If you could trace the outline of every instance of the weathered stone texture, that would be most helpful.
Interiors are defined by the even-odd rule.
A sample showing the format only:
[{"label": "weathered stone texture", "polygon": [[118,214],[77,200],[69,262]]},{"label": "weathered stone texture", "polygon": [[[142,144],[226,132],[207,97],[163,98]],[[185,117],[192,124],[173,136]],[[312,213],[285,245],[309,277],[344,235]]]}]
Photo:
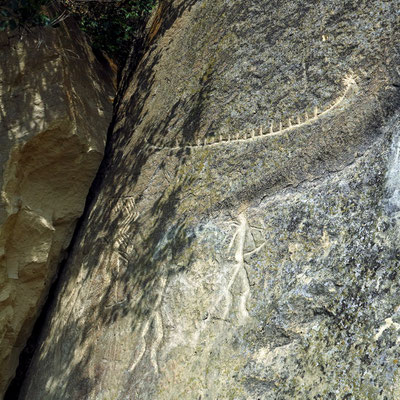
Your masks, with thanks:
[{"label": "weathered stone texture", "polygon": [[[155,16],[150,33],[154,37],[131,79],[125,79],[108,159],[95,201],[87,214],[43,334],[42,340],[23,390],[22,399],[189,399],[285,400],[324,399],[396,399],[400,397],[400,303],[399,299],[400,233],[399,161],[400,119],[399,32],[398,1],[224,0],[174,1],[162,2],[164,17]],[[263,126],[263,137],[253,137],[251,131]],[[273,135],[264,135],[272,119],[274,123]]]},{"label": "weathered stone texture", "polygon": [[15,372],[19,354],[24,346],[56,272],[56,267],[63,258],[72,236],[77,220],[82,213],[89,188],[102,158],[108,126],[111,120],[113,88],[113,72],[95,58],[86,40],[73,23],[69,22],[56,29],[35,29],[21,38],[2,33],[0,37],[0,294],[0,399]]}]

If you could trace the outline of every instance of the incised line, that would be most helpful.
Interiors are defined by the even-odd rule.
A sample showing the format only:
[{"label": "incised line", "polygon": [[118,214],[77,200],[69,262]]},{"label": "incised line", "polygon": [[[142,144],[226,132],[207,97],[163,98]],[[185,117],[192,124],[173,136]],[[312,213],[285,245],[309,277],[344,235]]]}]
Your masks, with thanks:
[{"label": "incised line", "polygon": [[[235,231],[228,247],[228,252],[235,248],[234,258],[236,263],[234,267],[228,283],[224,285],[223,290],[219,297],[214,301],[212,306],[208,309],[194,333],[192,343],[196,344],[199,342],[201,334],[212,321],[222,321],[230,323],[232,322],[229,318],[229,313],[231,309],[233,296],[231,289],[239,275],[241,281],[242,291],[240,298],[238,310],[238,317],[239,323],[245,323],[250,316],[247,307],[247,303],[251,293],[250,281],[245,264],[245,258],[261,250],[266,245],[266,241],[251,251],[245,252],[246,240],[251,233],[252,236],[252,230],[256,230],[263,233],[265,229],[251,226],[246,219],[245,212],[241,212],[238,217],[238,223],[229,221],[227,225],[235,227]],[[226,303],[222,315],[215,315],[219,306],[225,298]]]},{"label": "incised line", "polygon": [[164,335],[161,311],[160,312],[160,307],[167,282],[167,279],[164,275],[161,279],[161,287],[158,294],[157,299],[154,305],[153,310],[148,318],[145,322],[141,332],[140,337],[139,353],[135,360],[129,369],[129,372],[133,372],[136,367],[142,359],[147,348],[146,337],[149,330],[151,324],[153,324],[154,329],[155,333],[155,338],[154,342],[150,345],[150,360],[156,374],[158,374],[159,368],[157,358],[157,352],[158,350]]},{"label": "incised line", "polygon": [[[237,275],[240,274],[243,287],[244,291],[240,299],[239,314],[241,320],[243,321],[247,319],[249,315],[246,304],[248,299],[250,295],[250,287],[248,279],[247,272],[245,268],[244,252],[247,230],[248,226],[246,218],[244,214],[241,214],[237,217],[240,224],[237,230],[237,245],[235,255],[235,260],[237,263],[234,273],[228,285],[228,291],[232,287]],[[223,316],[226,318],[227,314]]]},{"label": "incised line", "polygon": [[228,138],[223,138],[221,134],[218,138],[207,138],[199,139],[194,143],[190,144],[180,143],[177,140],[175,146],[158,146],[151,143],[147,142],[149,148],[157,150],[167,150],[194,149],[237,143],[253,141],[268,137],[282,135],[303,126],[312,124],[322,117],[329,113],[339,106],[344,100],[352,87],[357,85],[355,77],[351,75],[344,77],[343,83],[345,87],[343,92],[326,110],[321,111],[315,106],[313,114],[311,117],[307,112],[302,113],[304,116],[303,120],[299,115],[293,118],[288,118],[286,127],[283,127],[282,121],[275,125],[273,120],[266,128],[263,126],[249,132],[247,131],[241,132],[234,135],[228,135]]},{"label": "incised line", "polygon": [[[239,214],[238,219],[239,225],[234,224],[237,228],[236,232],[235,232],[228,248],[229,252],[235,243],[236,242],[235,258],[236,264],[227,285],[224,288],[223,292],[217,299],[213,307],[214,311],[225,297],[226,303],[222,316],[218,319],[224,320],[228,320],[228,315],[231,308],[233,296],[231,292],[234,283],[239,275],[242,282],[243,292],[240,299],[239,312],[239,318],[240,322],[244,322],[249,316],[246,305],[250,292],[250,286],[248,280],[247,272],[245,268],[244,253],[245,242],[247,233],[247,227],[248,227],[246,218],[244,214]],[[211,311],[207,314],[210,315]]]},{"label": "incised line", "polygon": [[[116,207],[117,211],[121,210],[122,214],[122,221],[120,222],[120,226],[118,230],[119,236],[115,241],[115,248],[118,253],[117,266],[117,277],[119,277],[121,266],[128,264],[128,248],[130,239],[129,232],[132,229],[131,224],[137,220],[139,216],[139,212],[135,211],[136,205],[136,200],[132,197],[123,197]],[[113,306],[125,303],[125,300],[121,301],[118,297],[119,286],[118,283],[118,279],[116,279],[115,284],[115,290],[114,294],[115,298],[115,302]]]}]

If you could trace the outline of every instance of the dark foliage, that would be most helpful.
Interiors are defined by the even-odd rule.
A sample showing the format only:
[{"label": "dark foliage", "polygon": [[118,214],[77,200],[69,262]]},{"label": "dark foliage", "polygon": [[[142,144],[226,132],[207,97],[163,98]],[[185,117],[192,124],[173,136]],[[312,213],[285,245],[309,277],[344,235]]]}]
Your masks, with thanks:
[{"label": "dark foliage", "polygon": [[64,4],[71,13],[79,19],[81,27],[88,35],[92,42],[94,48],[104,51],[120,65],[124,62],[132,45],[133,40],[137,35],[138,31],[150,13],[157,0],[115,0],[91,1],[85,2],[77,0],[64,0]]},{"label": "dark foliage", "polygon": [[43,26],[54,25],[55,21],[50,18],[43,8],[51,2],[48,0],[0,0],[0,32],[8,29],[12,30],[19,29],[29,30],[31,27],[38,26]]},{"label": "dark foliage", "polygon": [[[94,49],[104,51],[121,66],[123,64],[141,27],[155,5],[156,0],[99,0],[95,1],[75,0],[61,0],[57,1],[51,0],[0,0],[0,31],[17,29],[27,31],[36,26],[57,26],[58,22],[70,15],[74,16],[78,20],[83,31],[87,33]],[[50,5],[56,5],[57,13],[53,19],[48,11]]]}]

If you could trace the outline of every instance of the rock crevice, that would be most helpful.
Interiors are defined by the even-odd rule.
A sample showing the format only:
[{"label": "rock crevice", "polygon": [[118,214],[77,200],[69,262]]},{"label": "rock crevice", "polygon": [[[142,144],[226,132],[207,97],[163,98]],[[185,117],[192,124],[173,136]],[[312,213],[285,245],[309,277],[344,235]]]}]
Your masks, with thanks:
[{"label": "rock crevice", "polygon": [[16,37],[9,37],[6,32],[1,33],[0,48],[0,189],[1,193],[0,204],[0,399],[14,374],[20,353],[24,346],[47,295],[51,283],[70,243],[77,220],[83,212],[86,196],[102,158],[108,126],[111,120],[113,88],[113,73],[96,60],[85,38],[72,21],[67,21],[58,28],[34,29],[20,40]]}]

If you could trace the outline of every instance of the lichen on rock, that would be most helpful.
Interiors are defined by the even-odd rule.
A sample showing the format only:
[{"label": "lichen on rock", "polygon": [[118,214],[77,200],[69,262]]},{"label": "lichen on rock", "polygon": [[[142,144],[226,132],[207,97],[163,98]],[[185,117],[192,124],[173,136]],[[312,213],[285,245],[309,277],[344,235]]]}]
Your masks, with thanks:
[{"label": "lichen on rock", "polygon": [[[164,0],[150,25],[147,49],[134,71],[125,70],[107,161],[103,166],[103,176],[68,263],[38,350],[23,388],[22,399],[227,399],[244,400],[363,399],[396,400],[399,396],[399,264],[398,178],[399,84],[399,31],[396,1],[276,1]],[[277,122],[312,114],[314,107],[329,111],[309,123],[280,129],[280,134],[227,142],[229,135],[255,130],[272,120]],[[350,74],[357,84],[344,96],[343,80]],[[222,138],[218,146],[206,145]]]}]

